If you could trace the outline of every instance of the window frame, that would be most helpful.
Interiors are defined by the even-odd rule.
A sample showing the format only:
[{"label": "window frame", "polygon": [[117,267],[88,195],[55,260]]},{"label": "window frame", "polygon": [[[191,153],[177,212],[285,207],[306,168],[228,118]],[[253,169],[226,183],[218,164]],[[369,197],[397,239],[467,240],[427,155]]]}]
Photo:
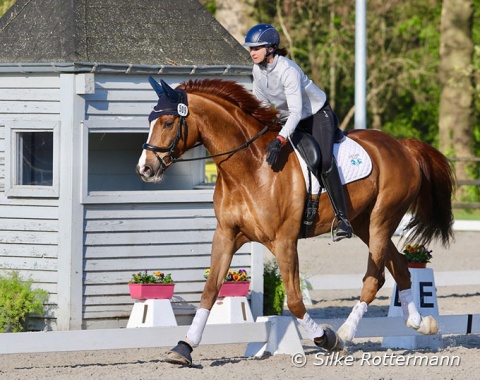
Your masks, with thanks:
[{"label": "window frame", "polygon": [[[59,184],[60,136],[60,122],[46,121],[13,121],[5,124],[6,130],[6,158],[5,185],[5,193],[7,197],[33,197],[58,198],[60,189]],[[26,132],[49,132],[53,133],[52,180],[52,185],[47,186],[33,185],[18,185],[17,180],[20,156],[18,149],[18,134]]]},{"label": "window frame", "polygon": [[[142,116],[142,119],[114,120],[107,119],[99,120],[85,120],[81,122],[81,128],[82,132],[81,139],[82,172],[81,177],[82,199],[82,204],[111,203],[128,203],[135,202],[148,203],[152,202],[157,203],[212,202],[214,187],[210,185],[205,188],[198,186],[192,189],[170,190],[163,189],[155,190],[111,190],[107,191],[101,190],[88,190],[88,172],[89,137],[91,133],[148,133],[149,127]],[[202,165],[203,161],[199,160],[196,165]],[[204,149],[202,146],[195,149]]]}]

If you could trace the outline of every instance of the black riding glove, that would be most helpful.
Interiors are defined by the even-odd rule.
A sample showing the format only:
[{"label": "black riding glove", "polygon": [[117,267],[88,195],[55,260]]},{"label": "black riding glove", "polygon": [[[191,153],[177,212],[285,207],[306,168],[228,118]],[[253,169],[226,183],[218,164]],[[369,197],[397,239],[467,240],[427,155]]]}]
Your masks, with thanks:
[{"label": "black riding glove", "polygon": [[272,166],[275,164],[278,158],[280,151],[282,147],[282,141],[278,138],[273,139],[266,148],[265,151],[268,152],[267,155],[266,160],[269,165]]}]

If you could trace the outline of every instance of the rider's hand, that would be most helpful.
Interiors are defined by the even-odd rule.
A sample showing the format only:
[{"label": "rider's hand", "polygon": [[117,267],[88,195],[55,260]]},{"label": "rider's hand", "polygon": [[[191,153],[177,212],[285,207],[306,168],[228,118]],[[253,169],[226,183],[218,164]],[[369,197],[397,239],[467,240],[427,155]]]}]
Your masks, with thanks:
[{"label": "rider's hand", "polygon": [[279,136],[270,142],[268,146],[267,146],[265,150],[267,153],[266,162],[271,166],[273,166],[276,162],[278,158],[279,154],[284,142],[285,141],[283,137],[279,135]]}]

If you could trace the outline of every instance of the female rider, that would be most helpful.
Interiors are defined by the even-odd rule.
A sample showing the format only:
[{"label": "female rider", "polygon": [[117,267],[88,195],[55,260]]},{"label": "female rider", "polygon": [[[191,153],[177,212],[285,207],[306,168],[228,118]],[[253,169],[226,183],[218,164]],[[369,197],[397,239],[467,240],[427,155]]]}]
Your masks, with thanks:
[{"label": "female rider", "polygon": [[279,33],[273,26],[266,24],[260,24],[251,28],[246,35],[244,46],[250,47],[250,55],[254,63],[253,72],[253,84],[254,94],[264,105],[273,106],[280,112],[280,119],[283,126],[277,137],[267,147],[267,163],[272,166],[276,163],[279,154],[286,141],[298,126],[309,131],[313,136],[319,145],[322,157],[321,168],[321,180],[327,192],[333,207],[338,223],[336,234],[336,240],[352,237],[352,229],[347,217],[347,211],[343,189],[336,162],[333,156],[333,146],[340,131],[338,127],[338,120],[327,100],[325,92],[315,85],[295,62],[287,58],[287,49],[279,47],[280,41]]}]

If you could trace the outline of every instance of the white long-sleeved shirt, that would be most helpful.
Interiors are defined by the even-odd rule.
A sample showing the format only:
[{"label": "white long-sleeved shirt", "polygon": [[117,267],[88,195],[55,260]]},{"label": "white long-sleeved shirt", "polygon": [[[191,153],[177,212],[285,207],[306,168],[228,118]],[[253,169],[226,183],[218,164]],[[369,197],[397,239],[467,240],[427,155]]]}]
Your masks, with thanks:
[{"label": "white long-sleeved shirt", "polygon": [[273,62],[267,66],[255,64],[253,68],[253,76],[254,78],[253,89],[255,95],[264,105],[269,106],[273,105],[280,113],[281,122],[285,124],[279,133],[283,138],[288,138],[293,132],[300,121],[318,112],[324,105],[326,101],[326,94],[314,84],[296,63],[285,57],[276,55]]}]

